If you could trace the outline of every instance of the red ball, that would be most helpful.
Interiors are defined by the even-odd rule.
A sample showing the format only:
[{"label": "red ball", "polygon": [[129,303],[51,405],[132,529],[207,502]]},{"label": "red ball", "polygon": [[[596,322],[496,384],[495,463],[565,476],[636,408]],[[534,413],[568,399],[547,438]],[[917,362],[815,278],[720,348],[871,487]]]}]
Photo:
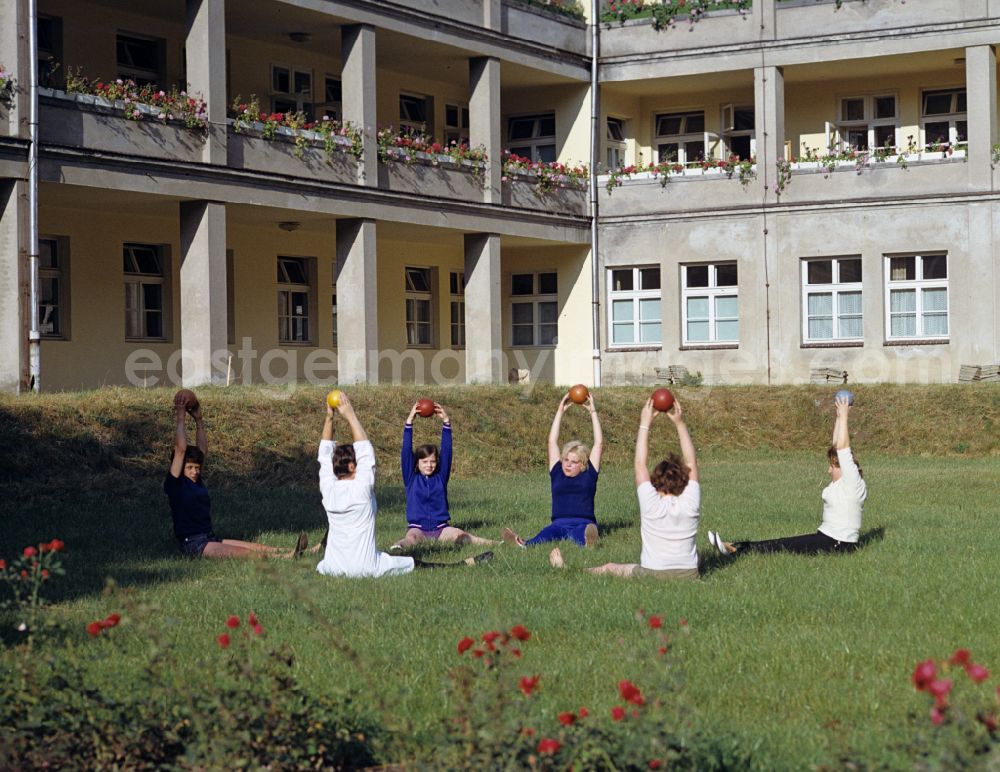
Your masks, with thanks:
[{"label": "red ball", "polygon": [[183,404],[187,412],[192,412],[198,409],[200,405],[195,393],[189,389],[180,389],[175,395],[175,404],[179,403]]},{"label": "red ball", "polygon": [[670,410],[673,405],[675,400],[673,394],[667,389],[661,388],[654,391],[651,396],[654,409],[660,412],[666,412]]},{"label": "red ball", "polygon": [[417,413],[422,417],[429,417],[433,415],[435,411],[434,403],[431,399],[423,398],[417,401]]},{"label": "red ball", "polygon": [[589,395],[589,391],[585,385],[581,384],[576,384],[569,391],[569,397],[571,401],[577,404],[581,404],[585,403]]}]

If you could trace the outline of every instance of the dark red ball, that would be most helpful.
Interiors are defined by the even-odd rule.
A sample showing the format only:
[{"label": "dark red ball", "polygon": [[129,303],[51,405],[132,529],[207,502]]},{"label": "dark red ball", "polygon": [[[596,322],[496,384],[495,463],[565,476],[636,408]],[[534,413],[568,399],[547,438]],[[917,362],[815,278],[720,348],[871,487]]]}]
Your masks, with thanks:
[{"label": "dark red ball", "polygon": [[666,412],[670,410],[673,405],[675,400],[673,394],[667,389],[661,388],[654,391],[651,396],[654,409],[660,412]]},{"label": "dark red ball", "polygon": [[425,398],[421,398],[417,403],[417,413],[422,417],[429,417],[433,415],[435,411],[434,403],[432,400]]}]

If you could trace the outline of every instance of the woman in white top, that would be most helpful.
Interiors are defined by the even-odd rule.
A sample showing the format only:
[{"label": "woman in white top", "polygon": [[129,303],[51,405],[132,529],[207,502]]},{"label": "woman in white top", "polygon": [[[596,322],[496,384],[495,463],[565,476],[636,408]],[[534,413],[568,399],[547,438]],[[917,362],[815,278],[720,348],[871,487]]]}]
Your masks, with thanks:
[{"label": "woman in white top", "polygon": [[836,414],[832,443],[828,450],[829,472],[832,480],[822,492],[823,506],[822,522],[816,533],[763,541],[725,542],[717,532],[709,531],[709,540],[722,555],[732,555],[743,551],[770,552],[782,551],[811,554],[822,552],[850,552],[857,549],[863,509],[867,494],[867,488],[860,469],[850,447],[848,428],[848,417],[851,405],[846,395],[835,398]]},{"label": "woman in white top", "polygon": [[[650,398],[642,408],[635,447],[634,469],[640,513],[642,544],[640,563],[608,563],[588,570],[595,574],[610,574],[623,577],[651,576],[662,579],[698,578],[698,559],[696,541],[700,507],[700,491],[696,453],[679,402],[675,401],[673,408],[667,415],[676,427],[683,460],[671,453],[655,467],[651,476],[648,468],[649,434],[652,422],[658,414]],[[557,567],[563,567],[561,552],[557,548],[550,553],[550,562]]]}]

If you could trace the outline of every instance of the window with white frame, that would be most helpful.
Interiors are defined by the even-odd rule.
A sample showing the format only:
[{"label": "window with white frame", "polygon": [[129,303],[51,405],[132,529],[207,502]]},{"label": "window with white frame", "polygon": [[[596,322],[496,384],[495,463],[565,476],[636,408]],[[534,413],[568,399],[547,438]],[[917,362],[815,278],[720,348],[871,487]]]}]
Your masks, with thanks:
[{"label": "window with white frame", "polygon": [[38,314],[39,330],[42,336],[49,338],[67,338],[66,323],[66,294],[67,290],[66,275],[66,239],[50,237],[40,237],[38,241],[39,255],[39,291]]},{"label": "window with white frame", "polygon": [[312,119],[313,101],[312,70],[277,64],[271,64],[271,108],[273,112],[285,113],[304,112],[308,121]]},{"label": "window with white frame", "polygon": [[432,114],[431,101],[428,96],[405,93],[400,92],[399,97],[399,128],[416,133],[424,132],[428,134],[432,133]]},{"label": "window with white frame", "polygon": [[930,90],[922,92],[921,124],[924,136],[924,145],[929,150],[934,150],[945,144],[953,145],[966,142],[968,138],[967,127],[967,111],[966,90],[962,88],[940,90]]},{"label": "window with white frame", "polygon": [[512,274],[510,287],[511,301],[511,346],[553,346],[557,344],[558,328],[557,272]]},{"label": "window with white frame", "polygon": [[335,120],[340,120],[342,116],[342,84],[340,79],[329,75],[325,77],[323,102],[316,106],[317,119],[325,117]]},{"label": "window with white frame", "polygon": [[535,162],[553,162],[557,160],[555,135],[556,135],[555,113],[515,117],[509,118],[508,129],[508,151],[518,156],[530,159]]},{"label": "window with white frame", "polygon": [[302,257],[277,256],[277,286],[279,343],[294,344],[310,343],[310,259]]},{"label": "window with white frame", "polygon": [[164,83],[165,43],[164,39],[119,32],[116,40],[118,77],[124,80],[132,80],[138,85],[155,85]]},{"label": "window with white frame", "polygon": [[857,341],[863,340],[862,287],[861,257],[845,257],[808,259],[802,261],[804,342]]},{"label": "window with white frame", "polygon": [[123,261],[125,300],[125,334],[127,339],[165,339],[164,300],[165,269],[164,248],[159,245],[124,243],[123,248]]},{"label": "window with white frame", "polygon": [[755,155],[755,112],[753,106],[743,106],[732,104],[722,106],[722,126],[721,135],[727,157],[736,156],[743,160],[748,160]]},{"label": "window with white frame", "polygon": [[660,163],[668,161],[684,164],[692,163],[705,158],[705,124],[703,111],[691,111],[693,112],[657,114],[655,122],[655,143],[657,150],[657,158]]},{"label": "window with white frame", "polygon": [[626,138],[626,119],[608,116],[606,120],[606,157],[608,169],[616,169],[625,164]]},{"label": "window with white frame", "polygon": [[933,254],[887,255],[885,259],[886,277],[886,325],[889,340],[931,338],[945,338],[949,336],[948,269],[946,252]]},{"label": "window with white frame", "polygon": [[407,344],[411,346],[431,346],[433,339],[432,307],[433,295],[432,272],[430,268],[420,267],[405,267],[405,304]]},{"label": "window with white frame", "polygon": [[838,123],[838,141],[843,149],[866,150],[879,148],[893,149],[897,146],[896,129],[898,121],[896,96],[892,94],[844,97],[840,101],[840,111]]},{"label": "window with white frame", "polygon": [[739,339],[737,263],[729,263],[682,265],[682,306],[683,342],[690,345],[734,343]]},{"label": "window with white frame", "polygon": [[454,272],[450,273],[450,339],[452,348],[464,348],[466,344],[464,285],[464,272]]},{"label": "window with white frame", "polygon": [[608,269],[609,346],[653,345],[662,343],[662,325],[660,268],[656,266],[639,266]]},{"label": "window with white frame", "polygon": [[469,130],[470,114],[467,106],[454,104],[445,104],[445,123],[444,140],[446,145],[456,145],[469,144]]}]

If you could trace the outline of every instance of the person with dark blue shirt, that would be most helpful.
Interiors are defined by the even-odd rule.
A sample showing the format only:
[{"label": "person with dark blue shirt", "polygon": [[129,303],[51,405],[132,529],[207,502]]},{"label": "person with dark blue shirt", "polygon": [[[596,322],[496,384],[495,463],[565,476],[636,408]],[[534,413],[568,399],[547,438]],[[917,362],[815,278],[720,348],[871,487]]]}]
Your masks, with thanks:
[{"label": "person with dark blue shirt", "polygon": [[559,540],[571,540],[581,546],[592,547],[597,543],[599,532],[596,520],[594,504],[603,447],[603,434],[592,393],[583,405],[590,412],[594,437],[593,446],[590,450],[582,441],[573,440],[560,447],[559,438],[562,416],[573,403],[567,393],[562,399],[554,417],[547,442],[552,498],[551,523],[526,542],[510,528],[504,528],[501,535],[504,542],[521,547]]},{"label": "person with dark blue shirt", "polygon": [[452,423],[440,403],[434,403],[434,414],[442,420],[440,451],[434,444],[424,444],[413,448],[413,423],[419,403],[415,403],[404,424],[401,451],[401,469],[406,495],[407,532],[404,537],[390,547],[390,551],[404,550],[426,540],[464,544],[490,545],[496,542],[469,533],[450,524],[450,514],[447,491],[452,462]]},{"label": "person with dark blue shirt", "polygon": [[[307,534],[300,533],[295,551],[238,540],[220,538],[215,535],[212,524],[210,495],[201,475],[207,451],[207,438],[200,404],[196,401],[192,404],[186,401],[183,389],[175,396],[174,407],[176,422],[175,443],[171,465],[163,486],[169,501],[175,535],[183,554],[196,557],[229,558],[291,557],[300,554],[307,545]],[[189,411],[196,424],[196,445],[187,445],[186,415]]]}]

